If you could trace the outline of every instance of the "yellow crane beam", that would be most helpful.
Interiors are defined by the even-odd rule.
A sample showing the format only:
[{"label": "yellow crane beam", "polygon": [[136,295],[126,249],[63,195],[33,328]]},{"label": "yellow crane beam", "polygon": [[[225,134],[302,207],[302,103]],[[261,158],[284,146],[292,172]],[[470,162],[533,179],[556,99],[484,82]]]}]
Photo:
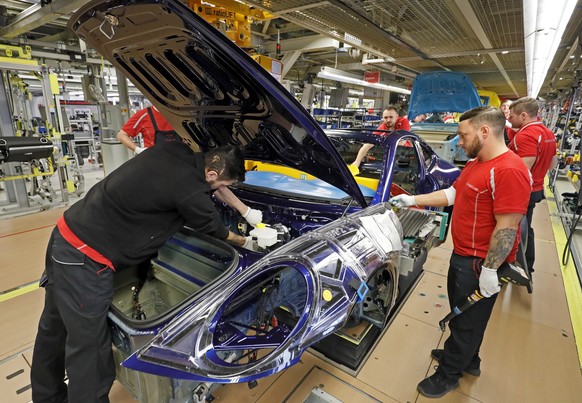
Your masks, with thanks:
[{"label": "yellow crane beam", "polygon": [[275,16],[269,13],[232,0],[219,0],[208,2],[197,0],[189,0],[188,5],[195,13],[217,28],[240,47],[251,47],[251,31],[250,24],[256,20],[265,20],[273,18]]}]

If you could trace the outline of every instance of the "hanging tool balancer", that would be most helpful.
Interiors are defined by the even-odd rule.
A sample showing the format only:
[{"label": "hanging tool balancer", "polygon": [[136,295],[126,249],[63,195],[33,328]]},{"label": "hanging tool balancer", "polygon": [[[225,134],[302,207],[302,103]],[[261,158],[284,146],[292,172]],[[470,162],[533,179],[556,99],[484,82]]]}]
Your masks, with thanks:
[{"label": "hanging tool balancer", "polygon": [[[517,285],[526,286],[532,283],[530,279],[521,267],[508,263],[503,263],[497,270],[499,281],[502,285],[510,282]],[[461,314],[475,304],[485,297],[481,294],[479,290],[475,290],[472,294],[467,297],[467,301],[459,307],[455,306],[449,314],[439,322],[440,329],[444,332],[445,331],[446,323],[457,316]]]}]

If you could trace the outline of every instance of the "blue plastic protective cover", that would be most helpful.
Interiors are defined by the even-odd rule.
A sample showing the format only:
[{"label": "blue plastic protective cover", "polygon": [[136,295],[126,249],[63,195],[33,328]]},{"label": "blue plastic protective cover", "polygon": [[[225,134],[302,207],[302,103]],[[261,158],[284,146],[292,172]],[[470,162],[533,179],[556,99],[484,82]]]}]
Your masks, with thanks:
[{"label": "blue plastic protective cover", "polygon": [[437,72],[431,73],[421,74],[416,77],[413,83],[408,113],[408,118],[411,120],[417,116],[424,113],[453,112],[464,112],[470,109],[481,106],[481,101],[477,91],[471,80],[464,73],[450,72]]}]

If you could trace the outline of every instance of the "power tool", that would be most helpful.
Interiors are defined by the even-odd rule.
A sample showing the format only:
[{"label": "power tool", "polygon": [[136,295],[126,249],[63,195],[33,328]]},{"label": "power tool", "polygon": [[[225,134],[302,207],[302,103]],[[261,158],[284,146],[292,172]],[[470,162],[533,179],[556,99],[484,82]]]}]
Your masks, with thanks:
[{"label": "power tool", "polygon": [[[497,273],[499,281],[502,285],[510,282],[517,285],[524,286],[531,286],[531,280],[522,268],[517,265],[505,262],[498,268]],[[481,294],[479,290],[475,290],[472,294],[468,296],[466,302],[459,307],[455,306],[449,314],[439,322],[440,329],[444,333],[447,322],[464,312],[476,303],[485,297]]]}]

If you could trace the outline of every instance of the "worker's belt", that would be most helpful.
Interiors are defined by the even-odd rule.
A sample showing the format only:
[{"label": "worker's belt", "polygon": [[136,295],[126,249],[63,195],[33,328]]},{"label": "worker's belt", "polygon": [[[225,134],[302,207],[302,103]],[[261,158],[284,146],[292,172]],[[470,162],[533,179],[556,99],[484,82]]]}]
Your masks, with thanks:
[{"label": "worker's belt", "polygon": [[93,260],[106,266],[104,269],[109,268],[115,271],[115,269],[111,261],[94,249],[89,246],[77,237],[71,230],[66,223],[63,216],[57,221],[57,226],[61,234],[66,241],[78,250]]}]

